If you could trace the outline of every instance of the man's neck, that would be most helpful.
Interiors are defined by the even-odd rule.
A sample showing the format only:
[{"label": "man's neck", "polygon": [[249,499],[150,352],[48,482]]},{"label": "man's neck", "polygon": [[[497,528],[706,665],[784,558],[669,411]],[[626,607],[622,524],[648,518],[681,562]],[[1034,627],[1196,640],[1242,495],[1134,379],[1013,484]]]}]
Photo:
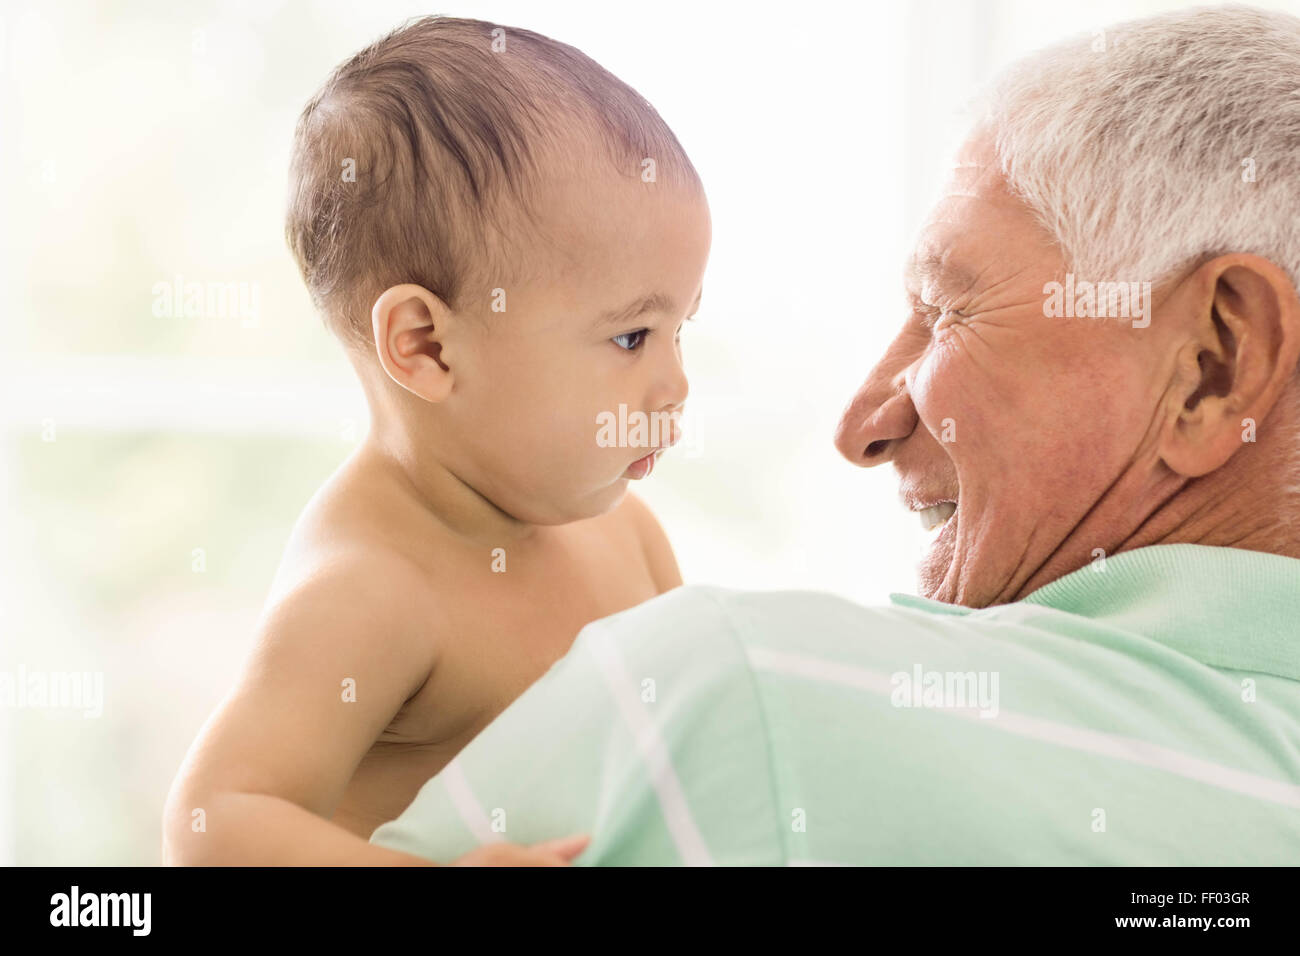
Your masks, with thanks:
[{"label": "man's neck", "polygon": [[1244,443],[1242,449],[1218,470],[1187,481],[1143,521],[1124,542],[1119,551],[1158,544],[1188,543],[1253,550],[1300,558],[1300,457],[1279,438],[1294,431],[1293,422],[1271,425],[1268,443]]},{"label": "man's neck", "polygon": [[1259,551],[1300,559],[1300,476],[1296,453],[1280,438],[1296,427],[1293,420],[1268,424],[1268,442],[1247,443],[1224,465],[1209,474],[1188,480],[1159,465],[1155,476],[1125,475],[1061,545],[1006,601],[1017,601],[1038,588],[1095,560],[1100,549],[1108,556],[1153,545],[1185,543]]}]

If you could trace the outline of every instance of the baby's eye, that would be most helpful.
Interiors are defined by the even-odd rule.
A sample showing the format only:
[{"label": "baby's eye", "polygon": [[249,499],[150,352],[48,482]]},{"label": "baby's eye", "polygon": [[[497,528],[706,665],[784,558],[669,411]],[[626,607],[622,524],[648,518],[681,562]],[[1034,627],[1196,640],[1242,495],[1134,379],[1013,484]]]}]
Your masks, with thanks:
[{"label": "baby's eye", "polygon": [[621,348],[629,352],[638,350],[644,342],[649,330],[645,329],[640,329],[632,332],[624,333],[613,337],[612,341]]}]

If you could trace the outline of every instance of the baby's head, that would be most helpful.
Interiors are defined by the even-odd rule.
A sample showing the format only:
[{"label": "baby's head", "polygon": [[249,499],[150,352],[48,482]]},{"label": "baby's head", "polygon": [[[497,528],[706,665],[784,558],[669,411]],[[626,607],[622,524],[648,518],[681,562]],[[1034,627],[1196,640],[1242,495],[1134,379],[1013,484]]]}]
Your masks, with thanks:
[{"label": "baby's head", "polygon": [[697,307],[711,237],[708,209],[697,174],[671,131],[644,98],[575,49],[528,31],[463,19],[425,18],[406,25],[341,65],[303,111],[293,145],[287,235],[316,307],[348,349],[370,401],[374,436],[408,460],[429,455],[497,507],[523,522],[551,524],[589,517],[612,509],[646,465],[628,466],[676,438],[663,424],[679,412],[688,392],[678,343],[681,326]]}]

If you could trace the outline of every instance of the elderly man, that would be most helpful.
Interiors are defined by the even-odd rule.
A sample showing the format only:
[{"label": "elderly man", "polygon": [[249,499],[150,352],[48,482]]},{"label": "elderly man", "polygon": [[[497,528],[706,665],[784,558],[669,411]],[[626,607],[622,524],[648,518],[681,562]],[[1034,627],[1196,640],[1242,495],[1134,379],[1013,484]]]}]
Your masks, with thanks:
[{"label": "elderly man", "polygon": [[404,815],[375,832],[375,842],[446,861],[491,841],[534,842],[581,830],[593,836],[579,864],[1018,863],[1203,864],[1295,862],[1300,856],[1300,278],[1300,20],[1237,8],[1168,14],[1044,51],[1017,65],[996,85],[908,264],[909,315],[844,414],[835,442],[854,465],[894,464],[906,503],[940,531],[921,565],[921,597],[892,596],[893,606],[869,609],[828,595],[683,588],[585,628],[570,652],[423,789]]}]

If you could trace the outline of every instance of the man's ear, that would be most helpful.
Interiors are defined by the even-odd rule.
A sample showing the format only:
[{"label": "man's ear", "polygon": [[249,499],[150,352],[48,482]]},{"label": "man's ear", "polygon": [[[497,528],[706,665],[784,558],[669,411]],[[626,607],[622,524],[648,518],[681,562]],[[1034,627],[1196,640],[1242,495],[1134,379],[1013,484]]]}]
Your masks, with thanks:
[{"label": "man's ear", "polygon": [[1300,299],[1287,273],[1271,262],[1256,255],[1234,254],[1214,258],[1189,274],[1167,304],[1189,316],[1191,340],[1183,343],[1178,357],[1182,404],[1171,427],[1162,438],[1161,457],[1176,473],[1195,478],[1220,468],[1247,441],[1255,441],[1255,432],[1296,375],[1300,354]]},{"label": "man's ear", "polygon": [[430,402],[440,402],[450,394],[453,382],[453,371],[448,361],[447,340],[455,321],[451,311],[442,300],[420,285],[403,284],[388,288],[376,300],[372,309],[372,331],[379,361],[387,375],[400,386]]}]

